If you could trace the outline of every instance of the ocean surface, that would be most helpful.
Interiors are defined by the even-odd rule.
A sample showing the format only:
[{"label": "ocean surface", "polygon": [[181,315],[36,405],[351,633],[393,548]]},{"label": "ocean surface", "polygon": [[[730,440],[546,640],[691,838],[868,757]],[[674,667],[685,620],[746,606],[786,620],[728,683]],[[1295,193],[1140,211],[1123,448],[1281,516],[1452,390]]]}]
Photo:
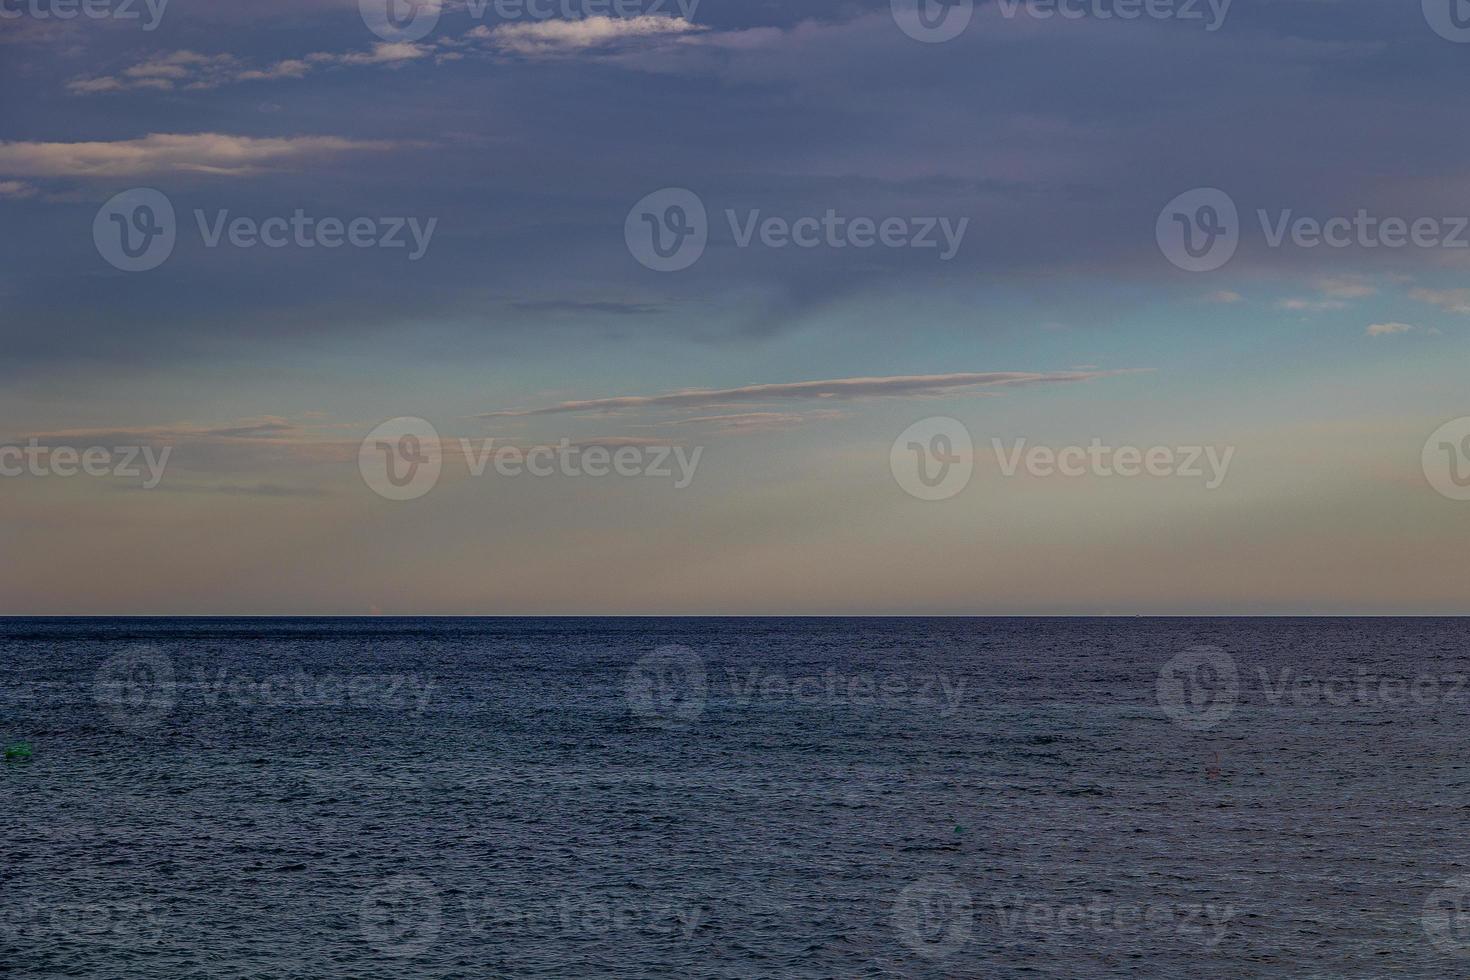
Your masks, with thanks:
[{"label": "ocean surface", "polygon": [[1470,619],[693,619],[27,620],[0,620],[0,789],[0,974],[33,977],[1428,977],[1470,975]]}]

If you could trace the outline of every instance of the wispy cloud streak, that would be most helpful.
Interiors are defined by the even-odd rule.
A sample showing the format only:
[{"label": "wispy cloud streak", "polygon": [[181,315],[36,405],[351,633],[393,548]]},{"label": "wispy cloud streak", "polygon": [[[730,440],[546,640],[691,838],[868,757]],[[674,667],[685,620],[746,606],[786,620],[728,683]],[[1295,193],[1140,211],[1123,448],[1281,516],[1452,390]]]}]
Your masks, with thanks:
[{"label": "wispy cloud streak", "polygon": [[313,156],[355,151],[385,150],[394,146],[392,142],[355,140],[332,136],[304,136],[281,138],[262,138],[211,133],[181,134],[154,134],[142,138],[102,142],[0,142],[0,175],[26,177],[130,177],[172,173],[198,173],[234,176],[252,174],[266,167]]},{"label": "wispy cloud streak", "polygon": [[789,383],[762,384],[720,389],[688,389],[660,395],[628,396],[565,402],[544,408],[500,410],[476,415],[481,419],[522,417],[572,413],[602,413],[655,408],[702,408],[741,404],[789,401],[851,400],[890,397],[930,397],[957,393],[976,388],[1079,382],[1119,373],[1115,371],[1071,371],[1046,373],[1022,372],[998,372],[851,378]]}]

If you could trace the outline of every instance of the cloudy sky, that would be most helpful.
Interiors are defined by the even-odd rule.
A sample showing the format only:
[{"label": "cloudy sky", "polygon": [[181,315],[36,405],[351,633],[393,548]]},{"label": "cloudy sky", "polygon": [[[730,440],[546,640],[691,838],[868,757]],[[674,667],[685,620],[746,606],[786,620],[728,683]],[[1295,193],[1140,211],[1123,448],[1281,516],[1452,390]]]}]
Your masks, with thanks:
[{"label": "cloudy sky", "polygon": [[[0,443],[30,457],[0,454],[0,614],[1081,614],[1470,613],[1469,497],[1470,366],[1470,35],[1438,0],[1063,1],[1063,12],[1010,0],[914,10],[907,0],[527,0],[384,9],[370,0],[94,0],[95,17],[53,0],[5,0],[0,27]],[[628,473],[535,475],[486,460],[540,451],[580,463],[622,455]],[[433,470],[408,500],[372,472],[374,461]],[[1143,469],[1102,450],[1062,473],[1045,458],[1094,445],[1158,455]],[[66,464],[96,446],[96,476]]]}]

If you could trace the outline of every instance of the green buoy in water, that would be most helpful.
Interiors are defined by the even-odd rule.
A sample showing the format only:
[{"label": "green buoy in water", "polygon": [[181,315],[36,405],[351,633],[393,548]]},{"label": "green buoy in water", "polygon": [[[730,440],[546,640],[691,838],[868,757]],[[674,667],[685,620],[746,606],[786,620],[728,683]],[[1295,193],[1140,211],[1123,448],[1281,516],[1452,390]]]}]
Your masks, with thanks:
[{"label": "green buoy in water", "polygon": [[31,760],[32,754],[32,749],[29,743],[21,742],[6,746],[4,750],[4,758],[6,762],[26,762]]}]

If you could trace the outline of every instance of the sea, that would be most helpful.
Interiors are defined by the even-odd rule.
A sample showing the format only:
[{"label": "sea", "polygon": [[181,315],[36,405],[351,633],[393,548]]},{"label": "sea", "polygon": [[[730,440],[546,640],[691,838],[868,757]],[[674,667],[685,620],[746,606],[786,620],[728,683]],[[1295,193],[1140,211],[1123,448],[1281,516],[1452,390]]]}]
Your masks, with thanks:
[{"label": "sea", "polygon": [[1470,619],[940,618],[31,619],[0,619],[0,975],[32,978],[941,977],[1467,977],[1470,960]]}]

